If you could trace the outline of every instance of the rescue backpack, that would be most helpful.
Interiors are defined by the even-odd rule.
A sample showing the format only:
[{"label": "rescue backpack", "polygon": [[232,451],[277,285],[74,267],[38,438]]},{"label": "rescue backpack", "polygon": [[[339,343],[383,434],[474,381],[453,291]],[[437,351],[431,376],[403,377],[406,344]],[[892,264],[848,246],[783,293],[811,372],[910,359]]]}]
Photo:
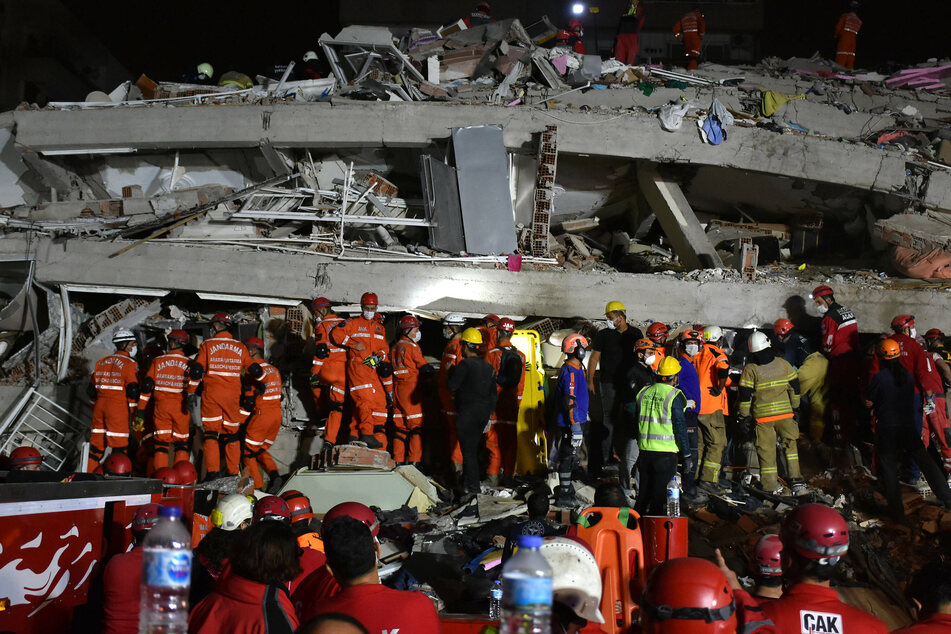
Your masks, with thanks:
[{"label": "rescue backpack", "polygon": [[496,378],[497,384],[504,389],[514,389],[519,385],[524,369],[522,358],[514,347],[504,347],[500,359],[499,367]]}]

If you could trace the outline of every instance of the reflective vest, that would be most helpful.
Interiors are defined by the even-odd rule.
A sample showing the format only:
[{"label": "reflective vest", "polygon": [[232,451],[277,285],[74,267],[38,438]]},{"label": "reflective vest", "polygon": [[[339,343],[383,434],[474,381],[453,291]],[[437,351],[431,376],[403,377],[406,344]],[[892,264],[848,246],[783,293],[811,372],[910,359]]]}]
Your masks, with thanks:
[{"label": "reflective vest", "polygon": [[676,397],[683,394],[679,389],[664,383],[656,383],[641,390],[637,397],[639,417],[638,424],[640,437],[638,443],[641,450],[648,451],[676,453],[679,451],[674,432],[672,413],[672,406]]}]

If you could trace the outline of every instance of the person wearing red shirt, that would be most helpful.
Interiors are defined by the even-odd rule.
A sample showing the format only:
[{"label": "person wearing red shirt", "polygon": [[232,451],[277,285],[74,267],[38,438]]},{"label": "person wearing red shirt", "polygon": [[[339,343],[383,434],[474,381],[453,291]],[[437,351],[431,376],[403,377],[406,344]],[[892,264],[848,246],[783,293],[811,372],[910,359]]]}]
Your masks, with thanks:
[{"label": "person wearing red shirt", "polygon": [[426,595],[414,592],[393,590],[380,584],[377,566],[379,547],[365,523],[348,516],[341,516],[332,520],[324,529],[324,544],[329,566],[342,587],[341,591],[330,599],[303,603],[299,614],[305,622],[314,617],[326,613],[344,613],[356,619],[372,634],[397,631],[418,634],[437,634],[441,630],[434,604]]},{"label": "person wearing red shirt", "polygon": [[151,503],[140,506],[135,512],[132,523],[133,549],[128,552],[115,555],[107,562],[103,575],[103,611],[102,630],[103,634],[137,634],[139,622],[142,565],[144,551],[141,547],[148,532],[158,520],[159,504]]},{"label": "person wearing red shirt", "polygon": [[821,351],[830,359],[825,382],[829,385],[830,400],[829,407],[835,444],[839,445],[849,440],[851,425],[858,408],[860,342],[857,321],[852,311],[836,302],[833,289],[825,284],[814,288],[811,296],[821,317]]},{"label": "person wearing red shirt", "polygon": [[897,631],[896,634],[951,634],[951,567],[946,564],[929,563],[914,575],[907,591],[919,610],[917,623]]},{"label": "person wearing red shirt", "polygon": [[223,632],[238,634],[292,634],[299,624],[295,610],[287,591],[287,583],[300,573],[299,549],[296,537],[289,526],[281,521],[259,521],[238,536],[233,552],[241,555],[232,557],[215,590],[194,607],[189,617],[189,634],[216,634]]}]

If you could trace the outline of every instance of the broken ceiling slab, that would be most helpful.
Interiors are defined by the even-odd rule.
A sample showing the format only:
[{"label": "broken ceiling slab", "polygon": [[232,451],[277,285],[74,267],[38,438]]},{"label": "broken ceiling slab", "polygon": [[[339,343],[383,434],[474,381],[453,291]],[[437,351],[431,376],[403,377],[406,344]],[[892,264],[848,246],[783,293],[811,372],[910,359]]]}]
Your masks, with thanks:
[{"label": "broken ceiling slab", "polygon": [[924,200],[925,205],[932,209],[951,212],[951,170],[943,169],[938,169],[931,173],[929,178]]},{"label": "broken ceiling slab", "polygon": [[314,513],[323,514],[341,502],[355,501],[385,510],[398,509],[409,500],[417,488],[407,478],[394,471],[314,471],[302,469],[291,476],[285,484],[282,490],[299,490],[310,499]]},{"label": "broken ceiling slab", "polygon": [[923,214],[912,213],[895,215],[890,218],[876,222],[876,229],[880,236],[891,244],[910,248],[922,252],[938,249],[951,250],[951,215],[927,212]]}]

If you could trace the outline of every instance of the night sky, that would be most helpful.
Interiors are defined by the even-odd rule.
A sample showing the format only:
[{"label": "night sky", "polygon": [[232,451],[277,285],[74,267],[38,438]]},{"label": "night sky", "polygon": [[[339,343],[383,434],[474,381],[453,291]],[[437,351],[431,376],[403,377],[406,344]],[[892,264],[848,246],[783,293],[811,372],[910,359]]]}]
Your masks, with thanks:
[{"label": "night sky", "polygon": [[[337,22],[339,0],[250,2],[238,0],[223,2],[164,0],[160,2],[130,2],[126,0],[102,0],[90,3],[67,3],[135,77],[142,71],[156,79],[175,79],[185,67],[206,60],[213,62],[217,74],[234,67],[252,75],[271,64],[299,58],[309,48],[317,49],[316,40],[324,30],[334,35],[341,27]],[[859,13],[865,22],[859,38],[858,58],[860,67],[886,69],[889,63],[908,64],[951,55],[946,23],[950,5],[947,0],[915,0],[905,2],[865,1]],[[809,57],[816,50],[830,58],[835,48],[832,33],[836,19],[848,3],[831,0],[767,0],[766,5],[766,31],[760,39],[764,55]],[[516,13],[519,3],[494,1],[496,17]],[[708,15],[716,10],[716,4],[701,4]],[[647,29],[670,28],[650,23],[648,12]],[[562,3],[552,2],[553,16]],[[538,16],[517,16],[530,21]]]}]

